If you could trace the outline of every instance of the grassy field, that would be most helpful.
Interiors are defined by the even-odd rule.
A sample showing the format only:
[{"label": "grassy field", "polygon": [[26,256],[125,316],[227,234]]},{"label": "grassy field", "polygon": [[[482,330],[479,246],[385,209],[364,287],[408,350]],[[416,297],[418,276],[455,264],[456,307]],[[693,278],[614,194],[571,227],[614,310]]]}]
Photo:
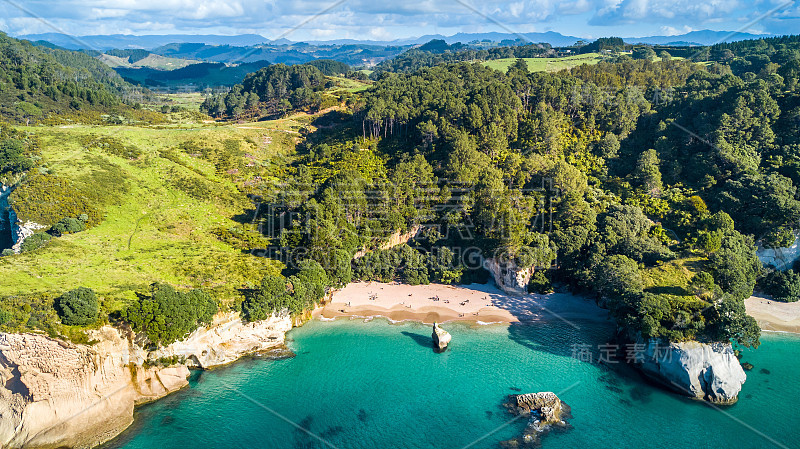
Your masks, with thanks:
[{"label": "grassy field", "polygon": [[360,81],[352,79],[341,77],[328,77],[333,80],[336,86],[328,91],[331,92],[344,91],[351,92],[357,92],[362,91],[368,88],[372,83],[370,82]]},{"label": "grassy field", "polygon": [[[595,64],[603,59],[599,53],[586,53],[588,54],[577,55],[559,58],[522,58],[528,65],[529,71],[536,72],[546,71],[553,72],[585,64]],[[517,58],[507,58],[487,61],[482,65],[504,72],[512,65],[516,62]]]},{"label": "grassy field", "polygon": [[157,106],[163,105],[178,106],[191,111],[198,111],[205,98],[200,92],[189,92],[187,93],[163,94],[157,94]]},{"label": "grassy field", "polygon": [[694,299],[694,295],[688,289],[689,283],[694,274],[701,269],[706,260],[705,258],[693,256],[694,257],[681,258],[653,267],[642,270],[642,274],[645,291],[670,295],[677,297],[684,297],[690,299]]},{"label": "grassy field", "polygon": [[[41,136],[43,164],[56,175],[69,179],[79,191],[101,204],[105,220],[86,231],[54,239],[46,246],[32,252],[0,258],[0,296],[36,293],[59,293],[80,286],[92,287],[103,300],[108,310],[115,310],[152,282],[166,282],[182,288],[206,287],[225,303],[240,298],[239,289],[256,285],[267,271],[277,269],[276,263],[249,254],[240,244],[223,242],[216,234],[226,230],[258,240],[260,236],[251,222],[254,207],[242,191],[255,189],[284,165],[274,160],[291,153],[297,141],[295,131],[308,124],[301,118],[244,124],[197,124],[171,128],[153,128],[112,126],[32,127],[24,129]],[[86,136],[112,138],[142,149],[142,156],[131,160],[85,147]],[[179,148],[186,141],[203,150],[201,154]],[[223,149],[238,145],[238,150],[232,159]]]}]

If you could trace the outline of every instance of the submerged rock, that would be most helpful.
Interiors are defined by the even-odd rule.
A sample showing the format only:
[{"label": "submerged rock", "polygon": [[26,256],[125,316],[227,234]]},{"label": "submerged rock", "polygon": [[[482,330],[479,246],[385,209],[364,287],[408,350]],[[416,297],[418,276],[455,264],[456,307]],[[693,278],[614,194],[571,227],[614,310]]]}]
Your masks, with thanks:
[{"label": "submerged rock", "polygon": [[435,321],[433,327],[432,337],[434,345],[437,347],[439,351],[443,351],[448,345],[451,340],[451,335],[446,331],[439,327]]},{"label": "submerged rock", "polygon": [[541,446],[541,438],[552,430],[565,430],[569,428],[566,420],[571,418],[571,410],[569,406],[558,398],[556,394],[551,392],[541,392],[516,395],[509,395],[507,401],[504,406],[512,415],[530,418],[522,434],[518,437],[501,443],[504,448],[535,448]]},{"label": "submerged rock", "polygon": [[692,341],[665,344],[653,339],[646,343],[638,342],[644,350],[636,356],[635,364],[648,377],[679,393],[718,404],[731,404],[737,401],[739,393],[746,378],[745,372],[736,356],[730,343],[715,343],[709,344]]}]

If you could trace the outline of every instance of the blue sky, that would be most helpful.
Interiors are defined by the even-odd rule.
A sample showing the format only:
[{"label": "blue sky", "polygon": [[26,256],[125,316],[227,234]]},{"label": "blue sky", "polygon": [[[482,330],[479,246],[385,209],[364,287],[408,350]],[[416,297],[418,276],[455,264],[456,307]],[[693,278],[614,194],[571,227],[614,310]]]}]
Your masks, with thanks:
[{"label": "blue sky", "polygon": [[[553,31],[580,37],[670,35],[705,29],[775,34],[800,34],[800,1],[778,0],[531,0],[507,1],[483,0],[225,0],[0,0],[0,29],[12,35],[60,31],[75,35],[104,34],[259,34],[271,39],[283,35],[292,40],[321,40],[341,38],[384,40],[438,33],[448,35],[460,32],[536,32]],[[768,15],[782,5],[787,5]]]}]

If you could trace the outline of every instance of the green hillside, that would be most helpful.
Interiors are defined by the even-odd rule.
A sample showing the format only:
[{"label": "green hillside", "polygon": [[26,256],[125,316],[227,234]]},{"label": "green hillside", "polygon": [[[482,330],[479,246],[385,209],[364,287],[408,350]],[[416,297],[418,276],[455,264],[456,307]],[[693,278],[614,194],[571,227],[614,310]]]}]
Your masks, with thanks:
[{"label": "green hillside", "polygon": [[[558,58],[520,58],[527,63],[529,72],[553,72],[585,64],[594,65],[603,59],[598,53],[589,53]],[[516,62],[517,58],[506,58],[502,59],[490,60],[482,64],[488,67],[505,72]]]}]

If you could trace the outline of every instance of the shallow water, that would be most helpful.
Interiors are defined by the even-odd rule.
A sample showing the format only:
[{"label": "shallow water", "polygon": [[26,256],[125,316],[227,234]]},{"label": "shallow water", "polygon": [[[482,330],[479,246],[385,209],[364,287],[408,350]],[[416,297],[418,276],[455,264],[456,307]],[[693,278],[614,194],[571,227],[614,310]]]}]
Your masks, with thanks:
[{"label": "shallow water", "polygon": [[314,321],[288,333],[288,345],[298,356],[284,360],[249,359],[219,370],[197,374],[187,389],[137,410],[135,425],[106,447],[127,449],[204,447],[225,448],[497,448],[499,441],[514,437],[526,423],[512,419],[500,406],[506,396],[518,392],[554,391],[573,408],[572,430],[545,436],[543,448],[595,448],[800,447],[800,421],[796,412],[800,404],[799,359],[800,337],[767,333],[759,350],[747,352],[743,360],[754,364],[737,405],[719,408],[668,393],[642,380],[639,375],[623,366],[609,367],[573,358],[574,344],[598,345],[610,339],[614,329],[607,324],[577,322],[578,328],[562,322],[471,327],[465,324],[446,324],[454,339],[445,354],[434,354],[430,345],[430,327],[415,323],[391,324],[379,319],[369,323],[339,319],[333,322]]}]

